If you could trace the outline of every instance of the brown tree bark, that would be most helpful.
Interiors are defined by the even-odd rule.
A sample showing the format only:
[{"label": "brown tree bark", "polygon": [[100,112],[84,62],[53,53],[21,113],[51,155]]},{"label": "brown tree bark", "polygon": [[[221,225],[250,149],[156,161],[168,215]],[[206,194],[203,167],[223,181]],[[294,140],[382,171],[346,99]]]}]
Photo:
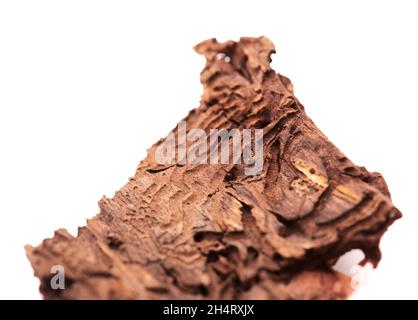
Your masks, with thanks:
[{"label": "brown tree bark", "polygon": [[[214,128],[257,128],[263,130],[264,166],[260,175],[248,176],[244,173],[245,164],[158,165],[155,160],[155,152],[162,140],[150,148],[147,156],[138,166],[135,176],[110,199],[104,198],[99,202],[100,212],[74,237],[64,230],[57,230],[53,239],[46,239],[37,247],[27,246],[26,251],[37,276],[41,281],[41,291],[45,298],[81,299],[85,298],[104,299],[114,298],[135,299],[195,298],[200,299],[250,298],[281,299],[346,298],[351,291],[348,277],[334,272],[331,267],[343,253],[354,248],[361,248],[366,256],[365,260],[377,265],[380,258],[379,240],[390,224],[401,215],[391,202],[390,195],[382,176],[355,165],[327,139],[307,116],[302,105],[294,95],[290,81],[270,68],[270,55],[275,52],[273,44],[265,37],[257,38],[242,38],[237,42],[218,43],[215,39],[204,41],[195,47],[197,52],[206,56],[207,62],[201,75],[204,91],[200,105],[185,118],[188,128],[201,128],[207,130]],[[50,285],[52,265],[62,265],[65,271],[66,290],[53,290]]]}]

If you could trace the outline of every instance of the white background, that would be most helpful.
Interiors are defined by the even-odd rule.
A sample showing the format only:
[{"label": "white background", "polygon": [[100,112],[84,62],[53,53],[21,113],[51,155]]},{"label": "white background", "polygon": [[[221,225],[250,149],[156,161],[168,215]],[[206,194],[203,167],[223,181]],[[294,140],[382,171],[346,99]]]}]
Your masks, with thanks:
[{"label": "white background", "polygon": [[204,58],[194,53],[192,46],[205,39],[215,37],[222,41],[247,36],[267,35],[275,44],[278,52],[273,58],[273,68],[292,79],[297,96],[305,106],[308,114],[328,137],[357,164],[382,173],[390,188],[394,202],[405,215],[385,235],[382,242],[383,260],[352,298],[356,299],[403,298],[418,298],[418,249],[417,180],[417,131],[418,36],[417,1],[204,1],[22,1],[0,1],[0,298],[39,298],[38,284],[23,250],[25,244],[37,244],[46,237],[51,237],[55,229],[65,227],[75,235],[78,226],[98,212],[97,201],[104,195],[110,196],[127,181],[151,144],[168,133],[189,110],[197,106],[202,89],[199,80],[199,74],[204,65]]}]

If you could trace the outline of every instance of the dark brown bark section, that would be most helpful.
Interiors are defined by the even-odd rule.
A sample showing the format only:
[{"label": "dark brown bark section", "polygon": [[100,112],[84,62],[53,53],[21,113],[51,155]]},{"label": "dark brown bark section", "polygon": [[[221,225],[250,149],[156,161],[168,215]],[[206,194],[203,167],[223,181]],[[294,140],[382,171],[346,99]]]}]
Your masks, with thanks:
[{"label": "dark brown bark section", "polygon": [[[278,299],[346,298],[350,292],[349,278],[334,272],[331,267],[339,256],[350,249],[359,248],[365,252],[367,260],[377,265],[380,258],[379,240],[390,224],[402,215],[391,203],[389,192],[381,175],[356,166],[327,139],[307,116],[301,103],[295,98],[290,81],[270,68],[270,57],[275,47],[266,37],[256,38],[243,38],[238,42],[219,43],[215,40],[207,40],[196,46],[196,51],[206,56],[207,63],[201,75],[204,91],[200,106],[190,112],[186,119],[188,128],[241,128],[260,128],[264,130],[264,167],[260,176],[245,176],[244,165],[183,165],[161,166],[155,162],[154,153],[161,140],[149,150],[148,155],[139,165],[133,178],[111,199],[104,198],[99,202],[100,212],[74,237],[64,230],[57,231],[52,239],[47,239],[37,247],[26,246],[27,254],[37,275],[41,280],[41,290],[45,298],[125,298],[129,299],[160,298],[255,298]],[[64,265],[68,285],[65,290],[52,290],[49,283],[51,265]]]}]

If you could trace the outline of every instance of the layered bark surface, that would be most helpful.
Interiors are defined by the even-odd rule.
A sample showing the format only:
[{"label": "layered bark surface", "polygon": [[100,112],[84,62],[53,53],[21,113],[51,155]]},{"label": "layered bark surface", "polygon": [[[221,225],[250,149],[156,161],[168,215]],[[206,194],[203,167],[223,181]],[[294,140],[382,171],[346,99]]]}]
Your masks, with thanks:
[{"label": "layered bark surface", "polygon": [[[328,140],[307,116],[302,105],[293,94],[292,85],[288,79],[271,69],[270,57],[275,47],[266,37],[219,43],[213,39],[205,41],[195,47],[197,52],[206,56],[207,62],[201,76],[204,91],[200,105],[185,118],[188,128],[212,129],[253,128],[263,129],[264,166],[260,175],[248,176],[244,174],[244,164],[158,165],[155,160],[155,151],[163,139],[150,148],[147,156],[138,166],[134,177],[110,199],[104,198],[99,202],[100,212],[74,237],[64,230],[57,230],[53,239],[46,239],[38,247],[26,246],[27,254],[37,275],[41,280],[41,291],[45,298],[193,299],[255,298],[278,299],[346,298],[350,294],[349,278],[333,271],[331,267],[342,254],[353,248],[361,248],[366,256],[365,260],[377,265],[380,258],[379,241],[388,226],[401,215],[391,202],[389,192],[382,176],[355,165]],[[53,290],[50,286],[52,265],[62,265],[65,271],[66,290]]]}]

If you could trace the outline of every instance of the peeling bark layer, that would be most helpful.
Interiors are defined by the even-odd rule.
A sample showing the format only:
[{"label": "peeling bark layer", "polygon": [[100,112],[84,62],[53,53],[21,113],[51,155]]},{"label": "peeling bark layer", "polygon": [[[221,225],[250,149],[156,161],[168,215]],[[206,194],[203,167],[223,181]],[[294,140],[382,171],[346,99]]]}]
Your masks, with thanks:
[{"label": "peeling bark layer", "polygon": [[[185,118],[188,128],[201,128],[207,130],[214,128],[256,128],[264,130],[264,165],[261,175],[250,176],[244,175],[244,165],[160,165],[155,162],[155,152],[162,140],[150,148],[147,156],[138,166],[135,176],[110,199],[104,198],[99,202],[100,212],[74,237],[64,230],[58,230],[53,238],[44,240],[38,247],[27,246],[26,251],[37,277],[41,278],[41,291],[45,298],[82,299],[167,299],[313,299],[317,298],[334,299],[346,298],[350,294],[349,278],[333,271],[331,267],[342,254],[354,248],[363,249],[366,260],[376,265],[380,259],[379,240],[390,224],[402,215],[391,203],[390,195],[382,176],[355,165],[327,139],[307,116],[302,105],[293,94],[292,85],[288,79],[271,69],[270,57],[275,47],[266,37],[256,38],[241,38],[239,42],[219,43],[213,39],[205,41],[194,47],[197,52],[206,56],[207,62],[201,75],[204,91],[200,105]],[[50,286],[52,265],[63,265],[66,278],[66,290],[52,290]]]}]

